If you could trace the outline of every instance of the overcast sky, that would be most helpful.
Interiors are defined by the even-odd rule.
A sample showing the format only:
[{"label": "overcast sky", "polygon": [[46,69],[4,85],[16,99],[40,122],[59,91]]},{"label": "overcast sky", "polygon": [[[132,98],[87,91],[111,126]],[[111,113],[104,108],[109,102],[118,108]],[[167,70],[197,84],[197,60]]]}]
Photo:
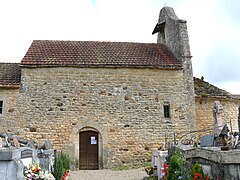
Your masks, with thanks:
[{"label": "overcast sky", "polygon": [[90,41],[108,41],[137,42],[156,43],[157,39],[157,35],[151,34],[158,20],[159,12],[163,6],[169,6],[173,7],[178,17],[187,21],[193,65],[194,76],[199,77],[204,76],[205,80],[231,93],[240,94],[240,0],[203,0],[199,1],[191,0],[0,0],[0,62],[20,62],[33,40],[67,40]]}]

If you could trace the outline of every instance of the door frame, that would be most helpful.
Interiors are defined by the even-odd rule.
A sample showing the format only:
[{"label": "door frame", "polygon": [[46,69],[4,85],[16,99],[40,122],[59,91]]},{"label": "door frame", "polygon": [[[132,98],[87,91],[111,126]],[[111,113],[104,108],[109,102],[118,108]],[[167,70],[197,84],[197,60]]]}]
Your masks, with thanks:
[{"label": "door frame", "polygon": [[[85,127],[81,129],[80,128],[78,135],[79,133],[78,138],[79,136],[79,150],[78,154],[79,154],[78,158],[80,161],[80,135],[81,132],[90,131],[97,132],[98,134],[98,143],[97,141],[98,145],[98,169],[102,169],[103,165],[102,154],[103,151],[102,148],[103,150],[102,145],[102,137],[100,133],[97,129],[90,127]],[[78,170],[79,168],[81,166],[78,166]],[[80,165],[80,162],[79,163]]]},{"label": "door frame", "polygon": [[[70,157],[72,163],[77,170],[79,169],[79,133],[80,131],[84,131],[84,129],[96,131],[100,132],[99,133],[99,138],[98,136],[99,144],[99,169],[108,168],[112,167],[111,166],[110,159],[110,151],[108,147],[108,140],[109,138],[106,130],[104,126],[103,126],[97,122],[90,119],[86,117],[87,118],[81,119],[80,118],[76,124],[73,123],[71,128],[69,130],[69,137],[68,142],[69,142],[66,146],[66,150],[68,153]],[[104,148],[104,152],[103,154],[103,150]]]}]

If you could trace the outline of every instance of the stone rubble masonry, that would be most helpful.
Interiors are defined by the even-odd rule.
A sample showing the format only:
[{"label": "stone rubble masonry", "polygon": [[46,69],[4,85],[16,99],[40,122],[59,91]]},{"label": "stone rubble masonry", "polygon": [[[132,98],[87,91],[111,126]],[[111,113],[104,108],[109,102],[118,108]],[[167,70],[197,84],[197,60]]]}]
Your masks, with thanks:
[{"label": "stone rubble masonry", "polygon": [[[194,104],[194,90],[193,75],[191,57],[188,33],[186,22],[188,21],[180,19],[176,16],[176,15],[172,7],[163,7],[160,12],[158,23],[162,23],[163,25],[163,31],[159,33],[158,34],[158,38],[157,43],[165,43],[182,64],[183,68],[184,82],[187,89],[189,93],[188,94],[189,102],[191,102],[191,105]],[[188,114],[188,118],[192,120],[190,124],[191,124],[191,130],[195,130],[195,123],[196,125],[195,118],[195,114]],[[196,107],[192,106],[193,110]]]},{"label": "stone rubble masonry", "polygon": [[[145,161],[150,157],[152,150],[156,149],[164,142],[165,134],[171,139],[173,131],[185,131],[190,129],[192,119],[188,119],[189,114],[195,114],[194,109],[188,98],[188,92],[184,86],[182,70],[137,69],[127,68],[67,68],[22,68],[22,82],[18,93],[14,91],[17,97],[13,97],[12,102],[8,101],[5,103],[14,103],[7,105],[19,110],[11,115],[7,113],[1,117],[2,124],[1,129],[13,131],[17,129],[20,136],[38,141],[51,140],[56,148],[66,149],[67,145],[76,144],[76,150],[79,142],[78,133],[73,135],[73,130],[76,125],[80,123],[92,123],[97,124],[95,128],[103,129],[107,138],[103,139],[103,162],[109,162],[102,165],[107,168],[113,165],[118,165],[122,163],[137,163]],[[164,102],[170,102],[171,112],[171,119],[164,119],[163,107]],[[14,123],[12,126],[8,123],[10,120]]]},{"label": "stone rubble masonry", "polygon": [[[30,86],[22,85],[20,97],[19,94],[19,89],[0,89],[1,95],[0,100],[3,100],[3,113],[0,117],[1,123],[1,132],[6,131],[14,132],[16,134],[30,139],[42,141],[49,139],[53,141],[55,147],[61,148],[65,147],[65,144],[73,143],[69,136],[73,127],[75,127],[78,121],[94,121],[97,123],[101,122],[109,137],[106,147],[115,156],[119,155],[118,159],[112,161],[129,162],[133,157],[147,158],[153,149],[156,149],[163,141],[167,129],[167,134],[173,129],[177,131],[177,125],[185,115],[181,116],[183,108],[175,105],[181,99],[182,94],[176,90],[183,88],[179,81],[178,88],[169,88],[174,90],[169,91],[168,84],[174,86],[176,82],[181,80],[182,76],[179,71],[161,71],[148,69],[142,70],[125,69],[113,71],[105,69],[91,69],[87,70],[74,68],[50,69],[45,69],[24,69],[24,75],[23,79]],[[212,109],[214,101],[219,100],[223,106],[224,110],[223,115],[223,123],[229,122],[231,118],[233,126],[233,131],[238,131],[237,119],[238,113],[239,100],[225,98],[199,97],[195,97],[196,111],[196,126],[198,130],[213,128],[213,114]],[[175,109],[172,109],[171,115],[175,117],[170,120],[163,118],[163,110],[162,103],[169,100]],[[60,110],[61,107],[69,110],[66,112]],[[178,130],[184,129],[185,125],[181,125]],[[201,134],[211,133],[211,131],[206,131]],[[160,77],[170,77],[164,80]],[[36,128],[36,132],[29,131]],[[159,84],[154,88],[153,84]],[[174,98],[177,94],[178,100]],[[111,82],[111,86],[106,84]],[[176,94],[171,97],[171,93]],[[37,99],[41,101],[33,102]],[[127,75],[132,71],[131,75]],[[150,72],[150,76],[146,75]],[[70,95],[70,91],[74,92]],[[152,118],[154,114],[157,116]]]},{"label": "stone rubble masonry", "polygon": [[0,117],[1,127],[0,125],[1,132],[9,132],[7,131],[11,129],[11,130],[16,128],[16,133],[18,132],[17,129],[22,126],[21,122],[20,122],[18,117],[19,117],[17,102],[17,100],[19,93],[19,89],[13,88],[0,88],[0,100],[3,101],[3,111],[1,115],[0,113]]},{"label": "stone rubble masonry", "polygon": [[[222,115],[223,125],[226,123],[232,122],[232,128],[233,132],[238,132],[238,107],[240,104],[240,100],[238,99],[225,98],[207,97],[195,97],[196,111],[196,124],[197,130],[206,130],[205,132],[199,133],[199,135],[209,133],[213,133],[213,126],[214,122],[213,111],[213,107],[214,101],[220,101],[220,102],[223,106],[223,111]],[[209,128],[212,130],[207,130]]]}]

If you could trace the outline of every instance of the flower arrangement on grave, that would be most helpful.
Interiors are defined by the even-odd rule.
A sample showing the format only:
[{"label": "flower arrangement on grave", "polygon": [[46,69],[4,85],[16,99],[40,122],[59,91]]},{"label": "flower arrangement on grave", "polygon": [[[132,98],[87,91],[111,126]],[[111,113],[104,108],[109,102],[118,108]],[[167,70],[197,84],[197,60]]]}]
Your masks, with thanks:
[{"label": "flower arrangement on grave", "polygon": [[163,168],[162,173],[161,175],[163,180],[166,180],[168,172],[168,168],[169,166],[166,162],[163,164]]},{"label": "flower arrangement on grave", "polygon": [[190,179],[197,180],[210,180],[210,178],[206,175],[204,173],[201,165],[197,162],[191,166]]},{"label": "flower arrangement on grave", "polygon": [[25,169],[24,175],[26,179],[27,180],[55,180],[54,176],[50,173],[48,171],[44,171],[41,167],[37,161],[35,165],[30,164],[28,168],[27,169],[26,171]]},{"label": "flower arrangement on grave", "polygon": [[68,180],[70,175],[70,170],[66,170],[62,178],[62,180]]},{"label": "flower arrangement on grave", "polygon": [[207,176],[203,177],[203,175],[199,173],[195,173],[193,180],[209,180],[211,179]]},{"label": "flower arrangement on grave", "polygon": [[158,169],[156,167],[152,167],[151,163],[150,165],[149,163],[145,168],[144,166],[144,171],[148,174],[149,178],[149,179],[153,180],[158,178],[157,177],[153,177],[154,172]]}]

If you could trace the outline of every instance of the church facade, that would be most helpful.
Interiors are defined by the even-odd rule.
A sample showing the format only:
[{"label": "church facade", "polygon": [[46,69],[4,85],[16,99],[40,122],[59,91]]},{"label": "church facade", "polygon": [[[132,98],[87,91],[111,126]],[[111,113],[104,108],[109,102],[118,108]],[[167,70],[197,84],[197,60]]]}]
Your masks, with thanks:
[{"label": "church facade", "polygon": [[195,103],[191,57],[186,22],[178,18],[171,7],[164,7],[161,11],[156,29],[158,34],[157,43],[107,42],[87,41],[33,41],[29,49],[20,64],[14,64],[2,63],[0,69],[2,73],[0,90],[1,94],[0,98],[1,112],[0,120],[2,125],[0,131],[12,132],[19,136],[40,141],[51,140],[56,149],[62,149],[68,152],[76,169],[95,169],[108,168],[125,163],[134,164],[142,163],[148,160],[153,150],[159,148],[168,136],[171,141],[174,133],[196,130]]}]

